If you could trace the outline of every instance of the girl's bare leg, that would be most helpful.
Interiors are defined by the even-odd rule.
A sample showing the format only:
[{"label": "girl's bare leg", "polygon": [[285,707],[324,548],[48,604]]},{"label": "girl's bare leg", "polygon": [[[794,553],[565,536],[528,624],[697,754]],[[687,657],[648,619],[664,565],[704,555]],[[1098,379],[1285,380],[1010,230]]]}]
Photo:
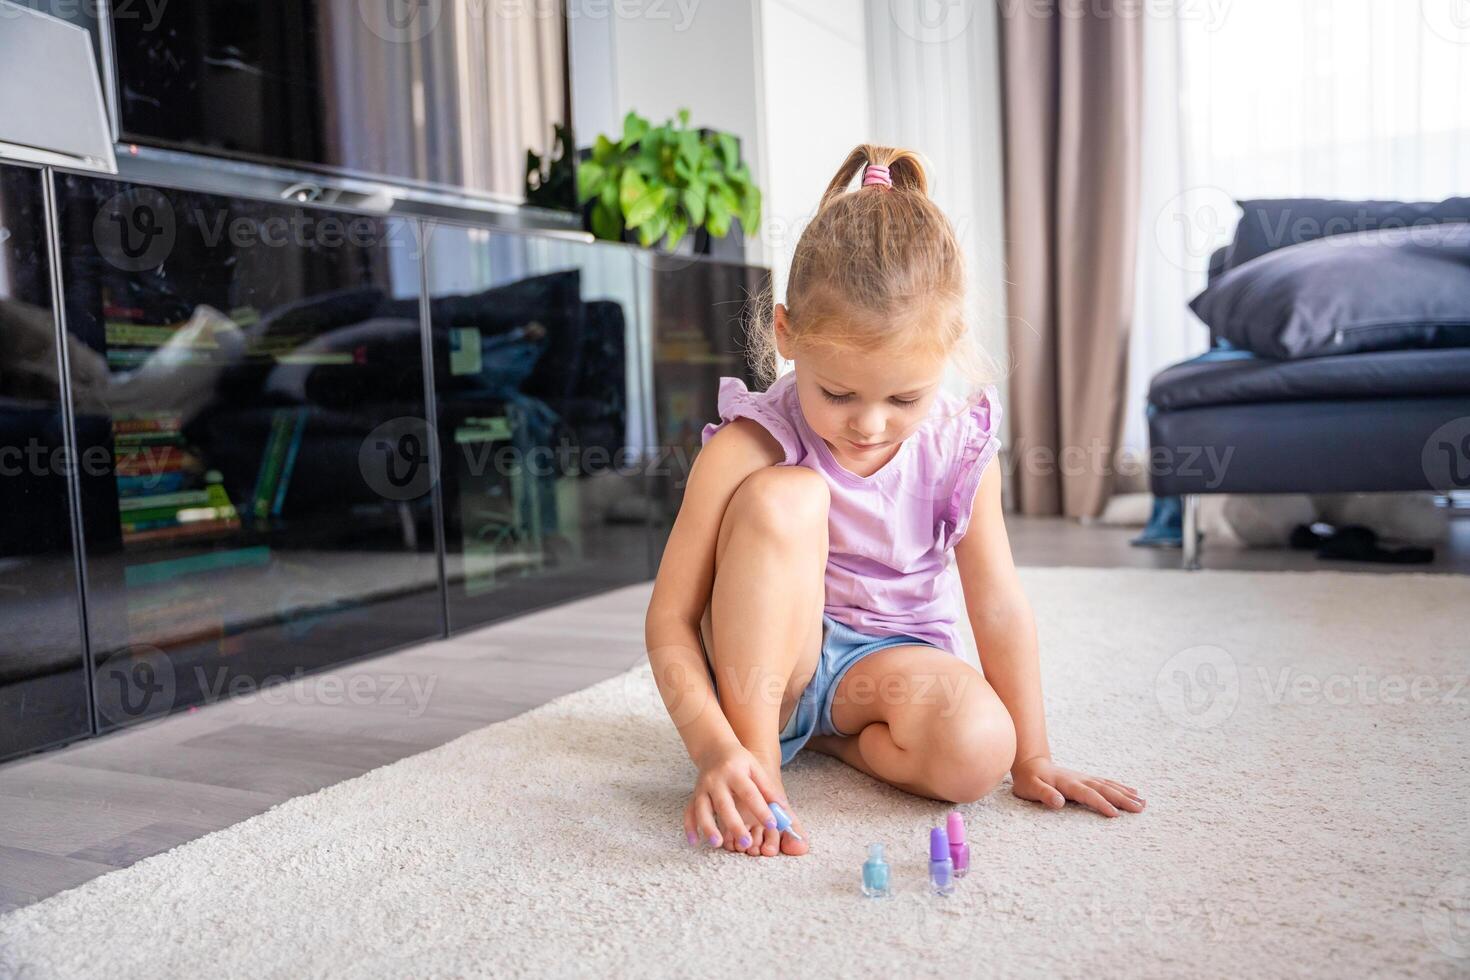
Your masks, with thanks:
[{"label": "girl's bare leg", "polygon": [[[822,476],[801,467],[787,466],[761,469],[742,482],[727,507],[717,539],[715,577],[703,635],[715,677],[721,707],[739,741],[760,760],[773,780],[781,784],[779,734],[815,671],[820,651],[829,496]],[[750,830],[751,844],[743,850],[750,854],[805,853],[806,845],[755,824]],[[726,849],[739,849],[732,835],[727,835]]]},{"label": "girl's bare leg", "polygon": [[832,725],[846,736],[814,736],[807,744],[814,749],[836,757],[875,778],[915,794],[938,800],[963,803],[976,801],[994,789],[1013,765],[1016,747],[1015,730],[1004,704],[982,675],[962,659],[926,645],[887,648],[864,658],[845,673],[833,694]]}]

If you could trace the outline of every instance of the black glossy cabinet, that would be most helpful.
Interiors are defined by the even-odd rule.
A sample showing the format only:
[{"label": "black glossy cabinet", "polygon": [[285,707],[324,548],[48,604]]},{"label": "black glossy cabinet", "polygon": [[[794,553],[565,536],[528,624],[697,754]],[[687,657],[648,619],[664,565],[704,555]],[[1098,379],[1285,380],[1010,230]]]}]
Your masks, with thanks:
[{"label": "black glossy cabinet", "polygon": [[20,166],[0,166],[0,575],[0,759],[291,679],[321,668],[651,577],[704,423],[713,417],[718,377],[745,374],[741,320],[766,271],[704,259],[662,257],[628,245],[202,193]]},{"label": "black glossy cabinet", "polygon": [[71,371],[77,446],[106,464],[79,474],[97,729],[103,730],[443,632],[434,511],[424,434],[427,398],[420,316],[421,248],[409,222],[139,186],[73,175],[56,175],[65,326],[77,343]]},{"label": "black glossy cabinet", "polygon": [[455,629],[649,578],[647,532],[653,511],[644,453],[654,427],[646,407],[646,345],[640,342],[634,251],[630,248],[438,223],[428,227],[430,315],[445,527],[445,563],[449,625]]},{"label": "black glossy cabinet", "polygon": [[748,360],[747,328],[752,304],[769,285],[769,270],[734,263],[694,261],[681,257],[647,253],[644,277],[649,314],[648,332],[652,348],[651,365],[655,438],[663,462],[655,468],[653,492],[658,502],[652,545],[656,562],[679,506],[692,461],[700,448],[703,425],[715,419],[719,379],[723,376],[739,377],[753,388],[756,384]]},{"label": "black glossy cabinet", "polygon": [[42,171],[0,164],[0,515],[0,717],[0,758],[76,738],[90,732],[88,672],[84,663],[67,472],[72,458],[66,447]]}]

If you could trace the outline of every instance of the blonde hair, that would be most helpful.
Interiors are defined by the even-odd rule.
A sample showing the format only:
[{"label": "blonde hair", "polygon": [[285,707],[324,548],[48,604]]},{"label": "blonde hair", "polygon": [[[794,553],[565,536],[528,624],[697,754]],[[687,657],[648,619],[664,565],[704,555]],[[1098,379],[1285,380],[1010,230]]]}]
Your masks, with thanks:
[{"label": "blonde hair", "polygon": [[[833,345],[855,350],[901,352],[918,348],[947,355],[974,386],[989,382],[995,368],[975,341],[965,314],[966,277],[964,255],[950,221],[928,195],[928,178],[920,154],[908,149],[861,143],[849,153],[830,182],[814,216],[803,231],[794,252],[786,289],[787,332],[794,346]],[[749,310],[746,333],[752,368],[763,386],[776,379],[780,359],[776,344],[773,291],[767,284]],[[892,186],[868,185],[849,190],[848,185],[870,164],[887,166]]]}]

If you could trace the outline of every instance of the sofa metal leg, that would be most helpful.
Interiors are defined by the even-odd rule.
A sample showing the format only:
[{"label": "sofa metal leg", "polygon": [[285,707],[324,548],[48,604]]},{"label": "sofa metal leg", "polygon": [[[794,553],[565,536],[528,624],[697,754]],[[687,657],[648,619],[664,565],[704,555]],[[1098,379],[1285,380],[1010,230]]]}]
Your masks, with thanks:
[{"label": "sofa metal leg", "polygon": [[1188,494],[1182,496],[1182,569],[1192,571],[1200,569],[1199,553],[1201,537],[1198,527],[1199,494]]}]

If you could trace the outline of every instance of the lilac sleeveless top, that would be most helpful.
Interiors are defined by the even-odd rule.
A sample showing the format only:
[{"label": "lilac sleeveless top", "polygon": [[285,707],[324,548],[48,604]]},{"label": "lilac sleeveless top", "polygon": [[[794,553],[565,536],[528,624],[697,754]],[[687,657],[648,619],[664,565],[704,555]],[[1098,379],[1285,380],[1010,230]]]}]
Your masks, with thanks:
[{"label": "lilac sleeveless top", "polygon": [[995,387],[987,386],[978,402],[970,405],[943,391],[935,398],[930,415],[881,469],[867,477],[857,476],[837,462],[826,442],[809,427],[799,406],[794,372],[786,373],[763,392],[750,392],[739,378],[722,377],[718,394],[719,422],[704,426],[702,444],[734,418],[750,418],[764,427],[778,442],[786,455],[782,464],[808,467],[823,475],[830,489],[829,553],[825,576],[825,614],[859,632],[875,636],[912,635],[958,655],[967,648],[957,625],[964,620],[964,605],[951,555],[969,526],[972,502],[983,471],[999,448],[998,427],[1001,411]]}]

